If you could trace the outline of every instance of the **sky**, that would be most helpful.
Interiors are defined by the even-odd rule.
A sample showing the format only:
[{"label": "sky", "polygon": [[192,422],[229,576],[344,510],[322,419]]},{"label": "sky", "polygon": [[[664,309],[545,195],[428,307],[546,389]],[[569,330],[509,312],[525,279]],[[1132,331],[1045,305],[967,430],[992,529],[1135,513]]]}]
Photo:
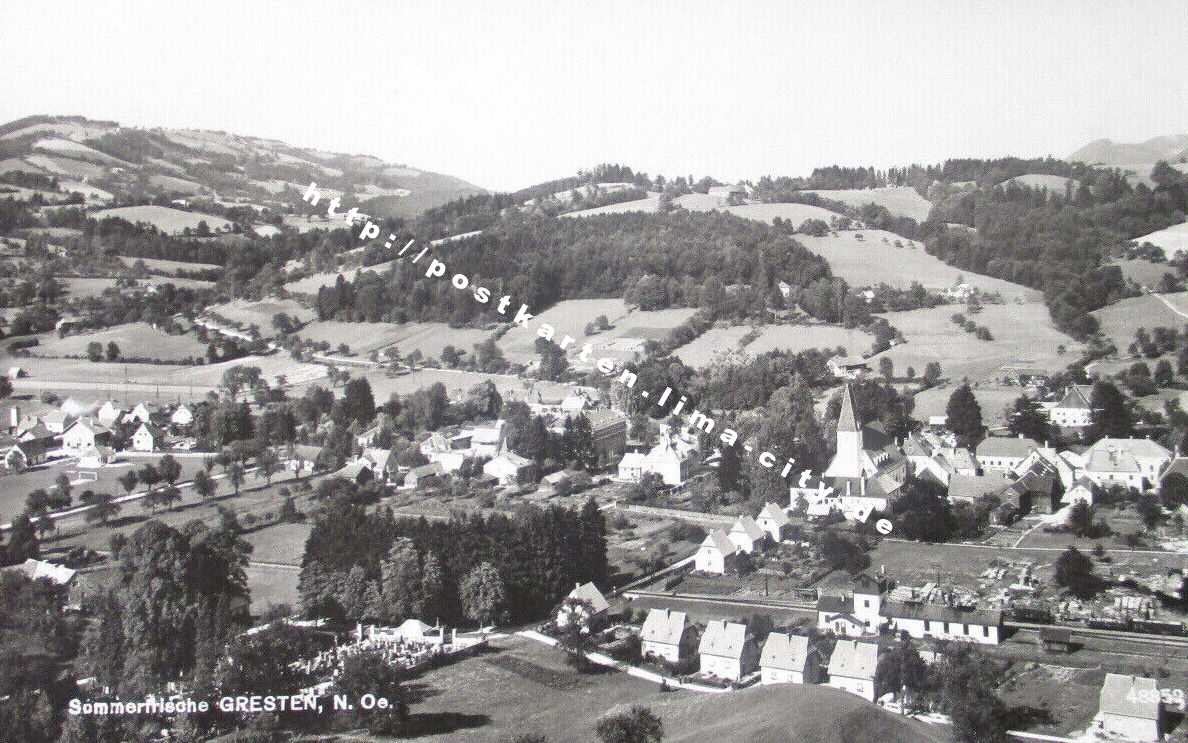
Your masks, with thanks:
[{"label": "sky", "polygon": [[77,114],[130,126],[202,128],[280,139],[295,145],[362,154],[459,177],[488,189],[511,190],[571,174],[601,162],[618,162],[652,174],[710,176],[726,181],[772,175],[807,175],[814,166],[833,164],[885,166],[966,157],[1067,155],[1095,138],[1132,142],[1188,130],[1188,2],[1108,0],[971,2],[742,0],[490,2],[156,2],[106,3],[6,3],[0,37],[0,122],[34,114]]}]

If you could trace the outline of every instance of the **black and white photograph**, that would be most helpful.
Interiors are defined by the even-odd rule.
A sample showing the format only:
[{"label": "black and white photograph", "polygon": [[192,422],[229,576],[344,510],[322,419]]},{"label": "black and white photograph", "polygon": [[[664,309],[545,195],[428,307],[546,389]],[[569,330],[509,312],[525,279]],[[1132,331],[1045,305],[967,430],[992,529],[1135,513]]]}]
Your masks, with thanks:
[{"label": "black and white photograph", "polygon": [[343,0],[9,1],[0,6],[0,517],[0,743],[1188,743],[1188,0],[742,0]]}]

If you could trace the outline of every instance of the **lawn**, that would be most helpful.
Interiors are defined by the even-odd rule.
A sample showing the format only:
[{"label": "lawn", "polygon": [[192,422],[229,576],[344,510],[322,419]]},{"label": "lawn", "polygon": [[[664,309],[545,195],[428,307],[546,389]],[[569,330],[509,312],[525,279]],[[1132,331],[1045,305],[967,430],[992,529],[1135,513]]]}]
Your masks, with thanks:
[{"label": "lawn", "polygon": [[[995,372],[1004,365],[1020,365],[1043,368],[1053,371],[1063,368],[1075,358],[1082,346],[1055,328],[1044,305],[1037,302],[1023,304],[988,305],[977,315],[966,315],[991,331],[993,341],[980,340],[951,321],[951,316],[956,313],[966,314],[961,305],[942,305],[934,308],[882,314],[886,319],[905,336],[907,343],[893,347],[879,356],[891,358],[898,373],[902,374],[911,365],[920,376],[928,362],[935,361],[941,364],[944,377],[956,381],[966,377],[976,381],[1001,376]],[[877,370],[878,358],[871,358],[870,368]]]},{"label": "lawn", "polygon": [[97,331],[58,338],[54,333],[42,335],[40,344],[30,350],[34,355],[48,357],[59,356],[86,356],[89,343],[99,342],[105,350],[109,343],[115,342],[124,356],[146,356],[167,361],[182,360],[193,357],[202,358],[206,347],[192,334],[170,335],[142,321]]},{"label": "lawn", "polygon": [[200,222],[205,221],[211,232],[223,232],[229,229],[232,224],[227,220],[216,216],[153,205],[122,207],[94,212],[91,216],[98,221],[108,217],[118,217],[133,223],[145,222],[151,224],[163,233],[170,234],[181,234],[186,228],[196,231]]},{"label": "lawn", "polygon": [[927,219],[932,205],[912,187],[883,187],[870,189],[847,189],[806,191],[834,201],[838,201],[853,207],[861,207],[870,203],[885,207],[893,216],[905,216],[922,223]]},{"label": "lawn", "polygon": [[724,359],[741,350],[740,341],[753,329],[749,326],[713,327],[690,342],[676,349],[673,354],[686,364],[695,368],[706,367],[719,360]]},{"label": "lawn", "polygon": [[771,325],[761,328],[761,335],[745,347],[748,353],[754,356],[773,350],[782,350],[798,352],[810,349],[844,347],[848,354],[857,355],[871,349],[874,337],[860,330],[821,324],[811,325]]},{"label": "lawn", "polygon": [[[1100,331],[1112,341],[1121,353],[1125,353],[1138,328],[1143,327],[1150,329],[1157,326],[1165,326],[1180,329],[1188,322],[1187,318],[1176,313],[1157,297],[1149,294],[1136,297],[1127,298],[1091,313],[1099,321]],[[1159,295],[1188,316],[1188,293],[1181,292]]]},{"label": "lawn", "polygon": [[250,301],[239,299],[227,303],[208,307],[208,312],[241,324],[245,329],[254,324],[258,326],[261,335],[267,337],[275,334],[272,324],[273,317],[279,313],[285,313],[302,323],[310,321],[316,317],[316,313],[293,299],[282,299],[270,298],[262,301]]},{"label": "lawn", "polygon": [[1174,276],[1176,270],[1165,263],[1157,263],[1144,259],[1119,259],[1114,262],[1121,270],[1124,277],[1142,286],[1156,288],[1165,273],[1170,273]]},{"label": "lawn", "polygon": [[312,528],[309,523],[297,523],[295,524],[277,524],[245,535],[246,541],[253,545],[252,560],[258,562],[268,562],[300,566],[306,541]]},{"label": "lawn", "polygon": [[[604,314],[611,324],[619,327],[620,320],[628,315],[628,308],[621,298],[607,299],[587,299],[562,301],[535,316],[526,329],[517,326],[510,329],[496,342],[509,362],[526,364],[538,359],[534,346],[537,336],[535,331],[543,323],[550,324],[556,331],[554,341],[559,343],[566,334],[573,337],[576,342],[567,349],[573,352],[580,352],[580,347],[588,338],[584,333],[585,326]],[[604,334],[589,338],[590,342],[607,339]],[[511,305],[508,314],[512,315],[520,305]]]},{"label": "lawn", "polygon": [[1188,251],[1188,222],[1186,222],[1134,238],[1134,242],[1140,244],[1150,242],[1163,250],[1166,257],[1170,259],[1179,251]]},{"label": "lawn", "polygon": [[[842,231],[822,238],[799,234],[794,238],[811,251],[826,258],[835,276],[839,276],[855,287],[871,286],[883,283],[899,288],[909,288],[913,282],[921,282],[926,288],[937,289],[948,288],[963,280],[981,291],[1001,293],[1008,302],[1020,297],[1038,302],[1042,299],[1040,292],[1010,282],[958,269],[925,252],[922,244],[910,241],[896,234],[880,230]],[[904,247],[893,247],[897,239]]]},{"label": "lawn", "polygon": [[341,343],[346,343],[353,353],[365,358],[371,351],[394,346],[404,356],[418,349],[427,358],[439,358],[442,350],[447,345],[452,345],[458,350],[471,353],[474,346],[490,335],[490,331],[472,328],[451,328],[448,324],[436,322],[398,324],[388,323],[362,323],[331,321],[317,321],[304,327],[297,333],[301,338],[311,342],[328,341],[334,350]]},{"label": "lawn", "polygon": [[[973,386],[974,395],[980,406],[984,423],[991,428],[1006,425],[1005,409],[1024,393],[1020,387],[1000,386]],[[930,416],[945,415],[948,401],[953,392],[960,383],[960,379],[917,393],[914,397],[915,405],[912,418],[926,422]]]}]

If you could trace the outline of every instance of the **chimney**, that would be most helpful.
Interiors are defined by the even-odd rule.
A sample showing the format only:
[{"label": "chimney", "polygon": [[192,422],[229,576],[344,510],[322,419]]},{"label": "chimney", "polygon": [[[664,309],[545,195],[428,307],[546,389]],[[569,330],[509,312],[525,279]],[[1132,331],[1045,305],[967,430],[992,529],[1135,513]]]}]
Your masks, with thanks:
[{"label": "chimney", "polygon": [[10,409],[10,427],[14,430],[19,429],[20,419],[20,410],[19,406],[15,406]]}]

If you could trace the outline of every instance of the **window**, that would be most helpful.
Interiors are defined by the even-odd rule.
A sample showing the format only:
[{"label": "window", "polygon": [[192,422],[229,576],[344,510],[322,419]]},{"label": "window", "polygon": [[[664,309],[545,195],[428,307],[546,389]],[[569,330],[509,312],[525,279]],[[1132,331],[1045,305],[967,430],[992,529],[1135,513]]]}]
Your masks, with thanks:
[{"label": "window", "polygon": [[950,626],[949,622],[944,622],[943,626],[943,630],[946,634],[950,633]]},{"label": "window", "polygon": [[989,627],[987,626],[983,626],[982,629],[983,633],[983,637],[989,637],[990,633],[989,632]]},{"label": "window", "polygon": [[864,608],[868,608],[870,607],[870,603],[869,599],[864,599]]}]

